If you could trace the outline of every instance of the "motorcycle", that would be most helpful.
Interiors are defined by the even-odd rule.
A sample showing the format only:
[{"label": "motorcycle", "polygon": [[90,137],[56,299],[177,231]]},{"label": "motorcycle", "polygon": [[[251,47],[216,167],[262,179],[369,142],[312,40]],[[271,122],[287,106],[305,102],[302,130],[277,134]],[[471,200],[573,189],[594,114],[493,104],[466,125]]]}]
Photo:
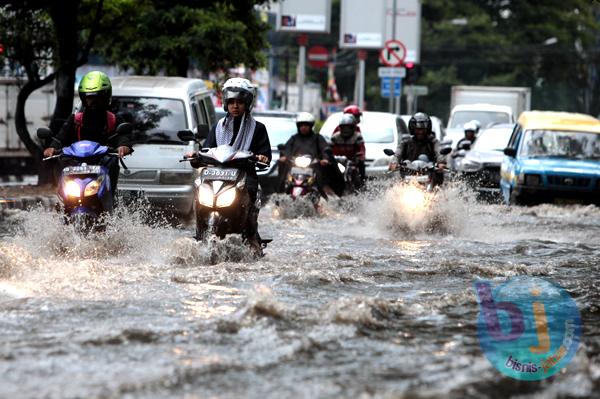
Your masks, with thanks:
[{"label": "motorcycle", "polygon": [[[196,240],[203,240],[212,234],[222,239],[229,234],[241,234],[246,241],[245,231],[251,212],[250,195],[246,186],[247,173],[245,169],[252,167],[266,168],[270,165],[256,161],[252,152],[246,151],[237,151],[227,145],[222,145],[214,148],[203,148],[195,157],[184,157],[180,162],[196,160],[201,164],[200,175],[195,181],[195,196],[194,207],[196,222]],[[197,140],[193,133],[188,131],[178,132],[178,137],[183,141]],[[261,206],[260,188],[254,205],[258,210]],[[259,238],[261,249],[273,240]]]},{"label": "motorcycle", "polygon": [[344,185],[344,195],[356,193],[362,185],[360,173],[357,163],[353,160],[349,159],[345,156],[334,156],[337,163],[337,166],[343,177]]},{"label": "motorcycle", "polygon": [[[105,155],[119,157],[115,149],[92,141],[82,140],[61,149],[58,154],[42,159],[46,161],[59,158],[67,165],[62,169],[58,185],[58,196],[63,206],[65,223],[74,225],[78,232],[85,234],[93,230],[100,230],[104,227],[100,221],[103,216],[112,212],[114,205],[114,194],[111,189],[110,177],[107,167],[98,164]],[[118,126],[115,135],[109,137],[108,142],[110,142],[119,135],[131,134],[132,125],[124,123]],[[37,132],[38,138],[45,140],[49,139],[59,142],[48,128],[40,128]],[[127,170],[125,163],[120,159],[121,165]]]},{"label": "motorcycle", "polygon": [[308,155],[302,155],[294,158],[290,169],[287,175],[286,182],[285,192],[291,195],[292,199],[295,200],[298,198],[303,197],[310,199],[314,206],[317,207],[321,196],[321,194],[317,186],[316,175],[314,168],[314,166],[320,162]]}]

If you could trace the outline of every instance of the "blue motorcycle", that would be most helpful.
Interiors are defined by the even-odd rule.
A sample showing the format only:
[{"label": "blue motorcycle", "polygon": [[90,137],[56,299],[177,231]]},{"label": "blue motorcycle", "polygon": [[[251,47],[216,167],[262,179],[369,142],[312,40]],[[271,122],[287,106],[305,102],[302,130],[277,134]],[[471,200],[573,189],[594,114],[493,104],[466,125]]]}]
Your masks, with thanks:
[{"label": "blue motorcycle", "polygon": [[[101,220],[103,216],[112,212],[114,205],[114,194],[111,189],[111,185],[108,168],[98,163],[107,156],[119,157],[117,153],[111,148],[92,141],[82,140],[63,148],[55,155],[45,158],[44,161],[59,158],[64,166],[61,172],[58,185],[58,196],[62,203],[64,211],[65,223],[74,225],[78,232],[85,233],[95,230],[100,230],[104,227]],[[117,129],[117,134],[109,138],[109,142],[118,135],[131,133],[131,124],[121,124]],[[39,128],[37,134],[40,139],[56,139],[52,137],[52,132],[46,128]],[[124,163],[120,160],[123,167],[127,169]]]}]

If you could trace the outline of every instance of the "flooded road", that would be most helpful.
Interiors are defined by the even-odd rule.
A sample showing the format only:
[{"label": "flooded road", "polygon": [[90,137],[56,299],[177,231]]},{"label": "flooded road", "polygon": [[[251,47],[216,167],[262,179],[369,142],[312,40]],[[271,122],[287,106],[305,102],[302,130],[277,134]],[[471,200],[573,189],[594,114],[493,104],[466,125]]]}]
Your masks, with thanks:
[{"label": "flooded road", "polygon": [[[402,192],[380,190],[343,203],[331,201],[318,216],[292,217],[304,210],[281,199],[279,208],[270,203],[261,213],[261,235],[273,238],[264,258],[255,261],[236,237],[207,245],[192,240],[193,229],[142,223],[143,215],[129,211],[115,216],[105,233],[87,238],[75,237],[55,213],[38,210],[14,213],[2,227],[0,242],[0,397],[162,398],[167,397],[205,398],[270,397],[378,398],[501,397],[540,398],[600,397],[600,209],[595,207],[542,205],[528,208],[478,204],[449,187],[424,210],[401,205]],[[576,302],[582,317],[583,331],[579,350],[567,368],[546,380],[531,382],[506,378],[489,363],[479,345],[477,333],[478,306],[472,280],[482,277],[499,283],[511,277],[524,275],[547,278],[566,289]]]}]

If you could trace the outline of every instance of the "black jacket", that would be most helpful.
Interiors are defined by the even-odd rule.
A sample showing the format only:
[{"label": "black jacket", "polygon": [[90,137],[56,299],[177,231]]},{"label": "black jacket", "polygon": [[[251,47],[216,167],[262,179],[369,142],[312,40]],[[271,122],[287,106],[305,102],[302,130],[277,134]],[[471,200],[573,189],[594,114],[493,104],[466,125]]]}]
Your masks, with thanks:
[{"label": "black jacket", "polygon": [[293,157],[303,155],[309,155],[313,158],[318,159],[328,159],[329,147],[323,136],[312,132],[309,134],[305,135],[298,133],[292,136],[285,144],[284,155],[288,157]]},{"label": "black jacket", "polygon": [[430,161],[435,163],[438,159],[439,149],[439,144],[437,140],[430,137],[422,141],[416,140],[414,136],[409,139],[401,142],[396,153],[400,162],[405,160],[412,161],[416,160],[421,154],[427,155]]},{"label": "black jacket", "polygon": [[[108,132],[106,110],[96,111],[85,110],[83,116],[83,120],[80,132],[81,136],[81,140],[88,140],[96,142],[102,145],[110,145],[114,147],[125,146],[131,147],[130,138],[127,136],[118,136],[108,144],[108,138],[117,131]],[[71,115],[63,125],[58,134],[54,137],[61,142],[59,143],[53,140],[49,146],[58,149],[68,146],[78,141],[78,137],[77,130],[74,119],[74,115]],[[118,125],[123,122],[122,117],[116,116],[115,130]]]}]

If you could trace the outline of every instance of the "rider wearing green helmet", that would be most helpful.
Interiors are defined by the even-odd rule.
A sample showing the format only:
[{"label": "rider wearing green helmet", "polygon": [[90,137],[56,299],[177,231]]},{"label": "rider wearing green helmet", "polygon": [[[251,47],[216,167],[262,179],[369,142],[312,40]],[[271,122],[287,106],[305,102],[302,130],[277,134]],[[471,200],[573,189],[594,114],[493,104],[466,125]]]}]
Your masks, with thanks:
[{"label": "rider wearing green helmet", "polygon": [[[117,136],[114,142],[108,143],[108,138],[115,134],[117,125],[123,121],[109,110],[112,93],[112,86],[109,78],[105,73],[98,71],[93,71],[88,73],[82,78],[78,87],[79,96],[82,103],[82,112],[77,112],[69,117],[53,140],[49,148],[44,149],[44,156],[48,157],[54,155],[56,151],[77,141],[88,140],[96,142],[102,145],[109,145],[116,148],[120,158],[131,152],[131,145],[128,136]],[[119,171],[119,165],[115,157],[107,156],[100,163],[108,168],[114,195]]]}]

